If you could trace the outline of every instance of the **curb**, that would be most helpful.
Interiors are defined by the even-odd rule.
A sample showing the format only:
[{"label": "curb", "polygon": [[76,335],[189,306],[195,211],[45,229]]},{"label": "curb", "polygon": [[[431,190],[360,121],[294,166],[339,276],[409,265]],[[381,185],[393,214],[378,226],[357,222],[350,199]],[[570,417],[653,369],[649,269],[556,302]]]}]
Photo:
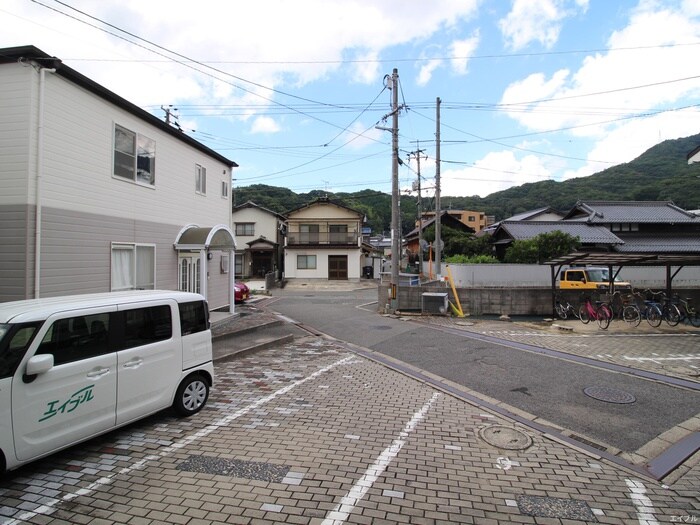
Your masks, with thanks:
[{"label": "curb", "polygon": [[213,361],[216,362],[225,361],[241,355],[261,350],[278,345],[288,343],[294,341],[294,335],[289,334],[284,336],[270,339],[261,343],[238,349],[228,353],[214,357]]}]

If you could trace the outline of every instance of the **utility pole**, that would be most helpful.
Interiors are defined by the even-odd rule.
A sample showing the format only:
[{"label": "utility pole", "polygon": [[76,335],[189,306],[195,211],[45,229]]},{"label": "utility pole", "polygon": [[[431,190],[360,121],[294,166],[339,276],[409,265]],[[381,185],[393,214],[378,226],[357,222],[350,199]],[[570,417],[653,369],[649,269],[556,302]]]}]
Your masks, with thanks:
[{"label": "utility pole", "polygon": [[421,183],[420,160],[422,155],[420,154],[425,152],[419,148],[419,141],[416,141],[417,149],[415,152],[411,152],[408,157],[415,156],[417,163],[417,187],[418,197],[417,201],[418,207],[418,227],[419,249],[419,275],[422,275],[423,271],[423,249],[422,244],[423,236],[422,227],[423,229],[422,216],[422,206]]},{"label": "utility pole", "polygon": [[[401,230],[398,170],[399,163],[398,150],[398,115],[399,111],[398,98],[398,71],[395,67],[391,76],[385,74],[386,87],[392,91],[392,112],[392,128],[375,126],[376,129],[392,132],[392,206],[391,229],[391,282],[388,297],[388,306],[392,313],[398,311],[399,270],[401,258]],[[385,115],[384,120],[389,116]]]},{"label": "utility pole", "polygon": [[401,248],[401,227],[399,203],[399,185],[398,168],[399,164],[398,151],[398,70],[394,67],[391,79],[392,99],[392,215],[392,235],[391,288],[391,309],[394,313],[398,308],[399,269],[401,258],[400,250]]},{"label": "utility pole", "polygon": [[440,192],[440,108],[441,100],[437,96],[436,103],[436,176],[435,199],[436,214],[435,229],[435,252],[436,274],[440,279],[441,271],[441,259],[442,255],[441,251],[441,215]]},{"label": "utility pole", "polygon": [[161,105],[161,109],[165,112],[165,120],[166,124],[171,125],[182,131],[179,122],[179,116],[176,112],[179,110],[171,105],[165,107]]}]

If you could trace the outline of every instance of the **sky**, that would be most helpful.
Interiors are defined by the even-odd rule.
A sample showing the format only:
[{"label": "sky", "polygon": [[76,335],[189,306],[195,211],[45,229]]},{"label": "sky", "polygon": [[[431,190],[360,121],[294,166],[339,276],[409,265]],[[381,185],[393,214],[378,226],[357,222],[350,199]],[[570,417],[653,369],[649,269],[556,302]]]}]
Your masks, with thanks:
[{"label": "sky", "polygon": [[[193,3],[168,0],[4,0],[0,6],[0,48],[33,45],[163,120],[167,109],[184,132],[237,163],[232,189],[257,184],[285,187],[301,194],[316,189],[337,193],[370,189],[392,193],[392,107],[394,88],[398,94],[399,184],[402,192],[415,195],[419,173],[423,195],[431,195],[435,190],[438,152],[442,196],[483,196],[525,183],[583,177],[634,159],[661,141],[700,134],[700,0],[254,0],[199,0]],[[399,80],[395,87],[390,80],[395,69]]]}]

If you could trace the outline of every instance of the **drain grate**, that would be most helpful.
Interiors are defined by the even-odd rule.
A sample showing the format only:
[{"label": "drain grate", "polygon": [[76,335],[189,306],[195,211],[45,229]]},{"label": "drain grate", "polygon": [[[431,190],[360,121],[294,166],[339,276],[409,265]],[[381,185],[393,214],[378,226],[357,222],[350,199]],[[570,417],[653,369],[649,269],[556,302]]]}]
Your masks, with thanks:
[{"label": "drain grate", "polygon": [[605,402],[619,404],[628,404],[633,403],[637,400],[635,396],[627,392],[608,387],[592,386],[584,388],[583,392],[590,397]]},{"label": "drain grate", "polygon": [[608,447],[590,440],[582,436],[574,434],[570,434],[569,437],[574,440],[592,447],[599,450],[603,451],[607,451]]},{"label": "drain grate", "polygon": [[206,456],[198,456],[191,456],[177,466],[178,470],[234,477],[255,480],[273,482],[279,483],[283,480],[289,471],[289,467],[260,462],[254,462]]},{"label": "drain grate", "polygon": [[597,522],[595,516],[586,502],[569,499],[547,497],[525,496],[518,496],[517,501],[518,507],[521,513],[529,516],[588,521],[589,522]]},{"label": "drain grate", "polygon": [[522,450],[526,449],[532,445],[532,439],[526,434],[514,428],[500,425],[492,425],[479,429],[478,436],[489,444],[499,449],[514,450]]}]

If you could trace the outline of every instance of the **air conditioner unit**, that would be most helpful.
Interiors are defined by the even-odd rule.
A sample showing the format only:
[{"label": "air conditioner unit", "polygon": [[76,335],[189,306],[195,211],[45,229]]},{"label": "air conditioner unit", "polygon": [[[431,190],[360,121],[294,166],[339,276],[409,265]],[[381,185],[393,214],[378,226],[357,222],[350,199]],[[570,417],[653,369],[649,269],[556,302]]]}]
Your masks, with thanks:
[{"label": "air conditioner unit", "polygon": [[426,292],[422,294],[422,313],[430,315],[446,315],[449,309],[448,302],[448,293],[436,293]]}]

